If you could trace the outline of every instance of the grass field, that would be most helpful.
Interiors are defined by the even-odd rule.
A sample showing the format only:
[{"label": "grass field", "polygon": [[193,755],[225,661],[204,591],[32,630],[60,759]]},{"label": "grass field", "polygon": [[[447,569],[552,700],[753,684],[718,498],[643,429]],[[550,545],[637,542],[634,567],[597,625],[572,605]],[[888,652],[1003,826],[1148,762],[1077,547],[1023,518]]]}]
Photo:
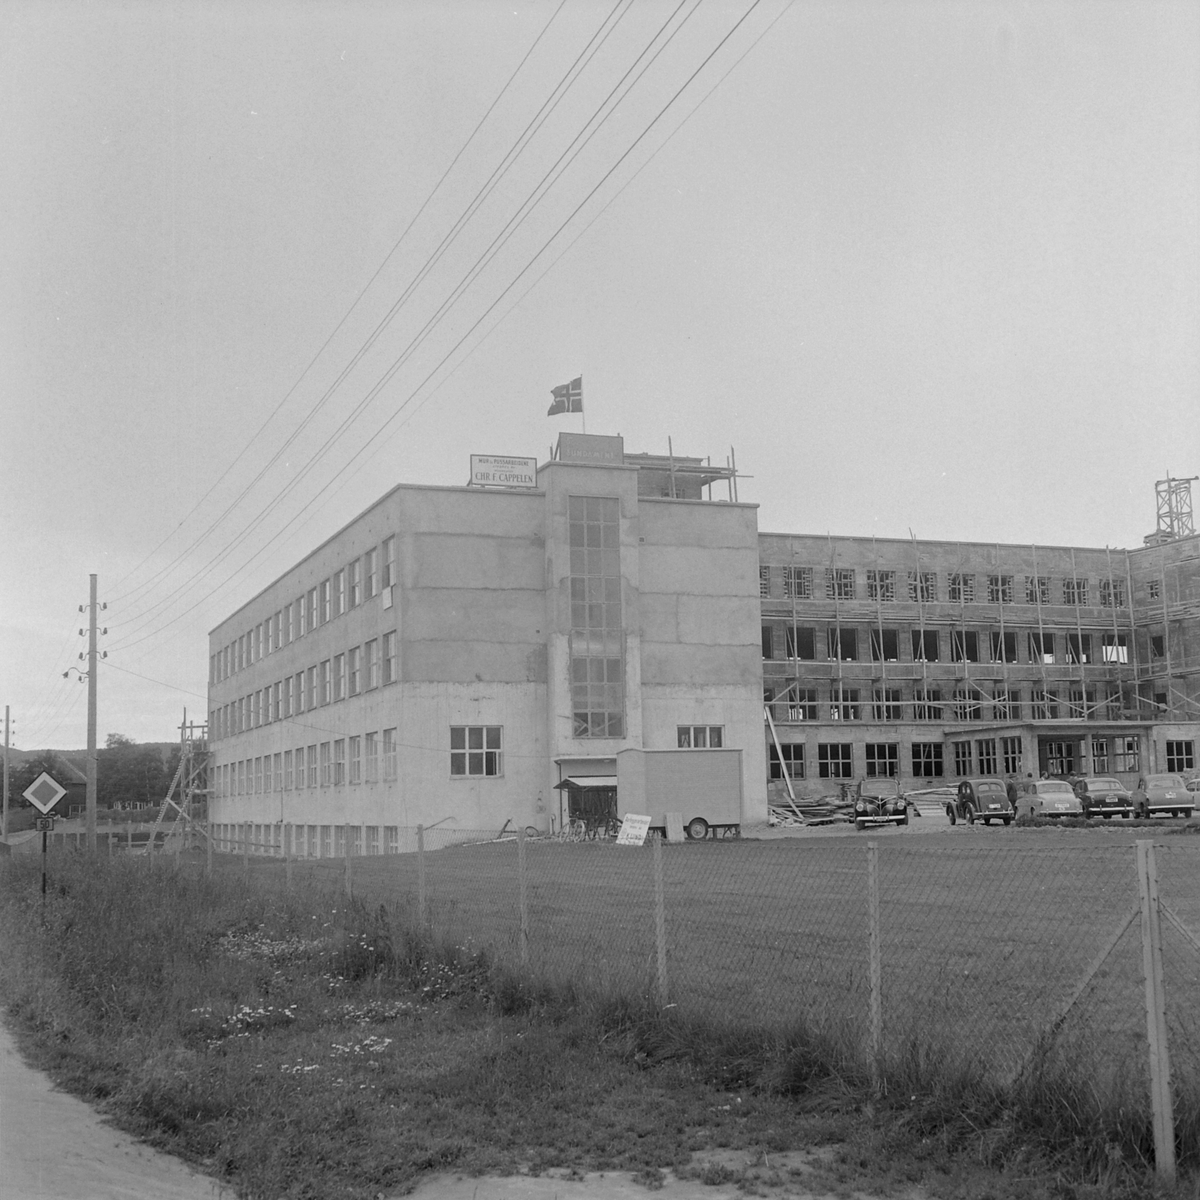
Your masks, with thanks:
[{"label": "grass field", "polygon": [[[934,1053],[970,1062],[1000,1080],[1012,1079],[1138,898],[1134,841],[1149,831],[1108,827],[1094,831],[1015,829],[877,838],[881,982],[885,1060]],[[664,847],[663,870],[669,1000],[685,1013],[731,1024],[786,1027],[798,1018],[851,1028],[866,1052],[869,1026],[867,838],[689,843]],[[657,968],[652,853],[603,843],[563,844],[533,841],[526,845],[529,967],[535,978],[594,991],[654,995]],[[518,847],[510,842],[448,847],[425,855],[427,904],[432,929],[465,945],[487,949],[512,966],[521,965]],[[1097,1039],[1114,1071],[1144,1061],[1145,1026],[1139,923],[1134,921],[1063,1024],[1065,1036]],[[1199,1041],[1197,952],[1170,928],[1165,945],[1170,1017],[1180,1071]],[[1160,835],[1157,856],[1163,901],[1200,934],[1200,839]],[[352,889],[368,903],[415,906],[418,883],[416,855],[355,859]],[[342,888],[344,864],[331,860],[297,864],[296,873]],[[260,861],[251,865],[282,878],[283,864]]]}]

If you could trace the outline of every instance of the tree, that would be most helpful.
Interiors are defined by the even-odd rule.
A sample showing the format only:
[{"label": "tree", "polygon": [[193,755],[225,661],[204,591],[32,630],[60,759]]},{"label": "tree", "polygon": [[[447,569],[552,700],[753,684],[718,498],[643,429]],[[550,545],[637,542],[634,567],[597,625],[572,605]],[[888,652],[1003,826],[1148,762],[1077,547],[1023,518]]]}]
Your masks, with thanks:
[{"label": "tree", "polygon": [[99,806],[112,807],[121,804],[155,804],[162,800],[171,781],[164,755],[159,746],[138,744],[121,734],[111,733],[107,736],[105,747],[97,753],[97,801]]}]

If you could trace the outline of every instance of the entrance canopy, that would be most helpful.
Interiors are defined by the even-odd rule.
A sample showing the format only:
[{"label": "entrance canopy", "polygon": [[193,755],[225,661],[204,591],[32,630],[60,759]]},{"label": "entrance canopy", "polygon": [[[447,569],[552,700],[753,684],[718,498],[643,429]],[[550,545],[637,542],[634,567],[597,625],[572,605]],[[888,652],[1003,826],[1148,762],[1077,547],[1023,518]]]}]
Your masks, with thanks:
[{"label": "entrance canopy", "polygon": [[584,776],[567,777],[553,786],[555,790],[581,790],[587,788],[616,788],[618,783],[618,777],[614,775],[588,775]]}]

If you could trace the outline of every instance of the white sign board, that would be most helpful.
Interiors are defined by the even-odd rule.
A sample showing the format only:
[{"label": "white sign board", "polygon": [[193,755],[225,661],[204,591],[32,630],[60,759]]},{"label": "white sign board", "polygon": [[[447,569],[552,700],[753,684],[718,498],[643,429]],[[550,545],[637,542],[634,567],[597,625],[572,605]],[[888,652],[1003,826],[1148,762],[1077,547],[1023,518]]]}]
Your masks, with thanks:
[{"label": "white sign board", "polygon": [[636,814],[628,813],[623,817],[621,828],[617,838],[616,845],[633,845],[640,846],[644,844],[650,824],[651,818],[649,814]]},{"label": "white sign board", "polygon": [[49,812],[66,793],[66,789],[59,784],[48,774],[44,772],[24,791],[23,796],[35,807],[44,814]]},{"label": "white sign board", "polygon": [[537,458],[484,455],[471,455],[471,486],[492,486],[514,488],[537,488]]}]

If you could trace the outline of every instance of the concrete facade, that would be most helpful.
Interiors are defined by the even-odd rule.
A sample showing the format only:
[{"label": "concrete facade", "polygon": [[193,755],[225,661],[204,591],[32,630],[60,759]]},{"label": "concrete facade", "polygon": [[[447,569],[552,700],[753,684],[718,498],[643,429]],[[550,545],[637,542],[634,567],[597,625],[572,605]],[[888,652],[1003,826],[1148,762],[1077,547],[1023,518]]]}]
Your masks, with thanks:
[{"label": "concrete facade", "polygon": [[[596,461],[551,460],[539,469],[536,490],[398,486],[214,629],[210,635],[209,741],[213,768],[209,818],[219,830],[244,822],[260,828],[267,844],[286,826],[297,827],[298,853],[336,853],[342,824],[362,831],[366,852],[405,848],[417,825],[488,832],[511,826],[557,827],[564,814],[558,785],[564,777],[615,776],[621,750],[677,749],[682,728],[720,729],[722,747],[742,750],[741,819],[748,826],[766,819],[766,765],[763,745],[756,510],[752,505],[646,495],[638,482],[658,478],[612,454],[614,439],[577,440],[579,458],[595,449]],[[576,545],[594,532],[606,541],[593,552]]]}]

